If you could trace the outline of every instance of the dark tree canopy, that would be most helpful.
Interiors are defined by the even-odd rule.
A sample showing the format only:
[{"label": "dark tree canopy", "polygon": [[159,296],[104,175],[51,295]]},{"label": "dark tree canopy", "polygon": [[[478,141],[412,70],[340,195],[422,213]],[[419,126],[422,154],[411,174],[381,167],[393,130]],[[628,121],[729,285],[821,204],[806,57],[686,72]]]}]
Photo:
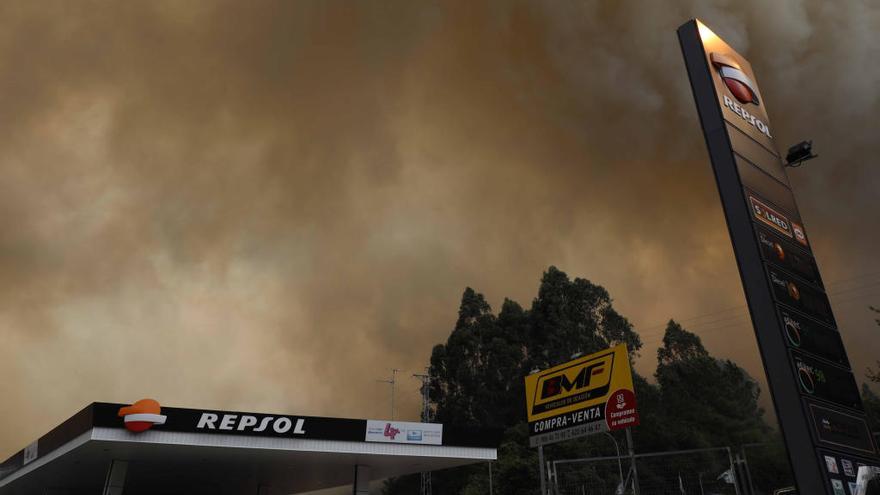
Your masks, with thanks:
[{"label": "dark tree canopy", "polygon": [[[880,383],[880,361],[877,361],[877,370],[872,369],[868,369],[867,375],[870,380],[876,383]],[[875,313],[880,314],[880,309],[876,308],[872,306],[869,306],[869,310]],[[875,321],[879,327],[880,325],[880,318],[876,318]]]},{"label": "dark tree canopy", "polygon": [[663,340],[663,346],[658,349],[658,363],[665,366],[677,363],[698,361],[705,360],[709,356],[700,339],[697,335],[683,329],[679,324],[672,320],[670,320],[667,325]]},{"label": "dark tree canopy", "polygon": [[[604,288],[581,278],[570,279],[565,273],[552,266],[543,275],[538,291],[529,310],[506,298],[496,316],[483,295],[468,287],[463,293],[456,323],[446,343],[434,346],[429,368],[433,378],[430,394],[436,422],[501,428],[505,431],[495,468],[495,492],[513,495],[534,495],[538,483],[537,452],[529,448],[524,399],[524,376],[535,368],[542,369],[567,361],[576,353],[590,354],[623,342],[634,355],[641,347],[641,339],[627,319],[614,310],[612,298]],[[715,446],[732,446],[767,440],[771,434],[758,404],[759,390],[754,380],[733,362],[712,357],[697,336],[670,319],[657,358],[656,384],[634,373],[634,381],[642,424],[633,431],[640,452]],[[486,466],[472,466],[433,473],[434,493],[467,494],[488,493]],[[556,458],[608,454],[609,440],[593,437],[551,445],[547,451]],[[387,481],[385,489],[388,495],[417,493],[419,476],[409,476]],[[773,460],[764,463],[775,469]]]},{"label": "dark tree canopy", "polygon": [[530,316],[529,350],[530,364],[542,368],[567,361],[575,353],[592,353],[618,343],[626,343],[631,351],[637,351],[641,346],[641,341],[629,322],[614,309],[608,292],[602,287],[580,278],[570,280],[566,274],[551,266],[542,278],[537,297],[533,301]]},{"label": "dark tree canopy", "polygon": [[862,389],[862,399],[868,422],[870,427],[873,432],[880,432],[880,396],[879,396],[871,390],[867,384],[863,384]]},{"label": "dark tree canopy", "polygon": [[525,419],[525,408],[521,400],[510,400],[523,395],[523,376],[534,368],[544,368],[569,360],[575,352],[592,353],[619,343],[627,343],[631,350],[637,351],[642,344],[628,321],[614,310],[610,296],[605,289],[580,278],[572,280],[563,272],[551,266],[543,277],[531,309],[527,311],[514,301],[505,300],[499,313],[495,316],[483,295],[468,287],[463,293],[456,324],[446,344],[435,345],[431,358],[430,372],[433,377],[431,396],[436,404],[436,420],[447,423],[511,426]]},{"label": "dark tree canopy", "polygon": [[663,410],[668,438],[666,443],[671,448],[687,448],[742,444],[763,441],[770,430],[763,420],[763,411],[758,405],[759,388],[756,382],[741,368],[731,361],[714,359],[703,346],[698,336],[685,330],[677,322],[669,321],[662,346],[658,351],[658,366],[655,375],[661,391]]}]

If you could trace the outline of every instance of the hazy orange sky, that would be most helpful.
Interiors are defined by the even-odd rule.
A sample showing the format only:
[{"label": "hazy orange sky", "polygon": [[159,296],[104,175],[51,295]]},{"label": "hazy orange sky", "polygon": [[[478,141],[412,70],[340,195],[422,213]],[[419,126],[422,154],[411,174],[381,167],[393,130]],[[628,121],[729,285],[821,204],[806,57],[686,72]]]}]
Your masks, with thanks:
[{"label": "hazy orange sky", "polygon": [[513,1],[120,2],[16,1],[0,3],[0,344],[0,459],[5,458],[92,401],[128,402],[150,396],[167,405],[358,417],[388,417],[388,386],[375,382],[400,367],[399,417],[417,417],[417,383],[410,375],[423,369],[433,345],[447,339],[466,285],[484,293],[496,309],[506,296],[528,306],[548,265],[605,286],[645,340],[637,371],[652,374],[663,322],[674,316],[702,336],[711,353],[735,359],[757,377],[761,372],[732,252],[674,29],[697,15],[753,62],[779,144],[813,138],[820,158],[790,175],[858,377],[880,353],[877,328],[866,306],[880,303],[877,116],[880,112],[880,8],[868,1],[683,2]]}]

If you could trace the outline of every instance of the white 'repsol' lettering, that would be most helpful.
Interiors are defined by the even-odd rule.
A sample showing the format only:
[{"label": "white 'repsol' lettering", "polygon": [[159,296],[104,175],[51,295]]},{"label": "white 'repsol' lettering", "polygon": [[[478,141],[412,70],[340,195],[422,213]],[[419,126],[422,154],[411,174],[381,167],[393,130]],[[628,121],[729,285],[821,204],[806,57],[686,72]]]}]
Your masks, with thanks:
[{"label": "white 'repsol' lettering", "polygon": [[254,416],[247,415],[243,415],[238,425],[237,430],[242,431],[249,427],[251,427],[255,425],[258,419]]},{"label": "white 'repsol' lettering", "polygon": [[218,418],[218,414],[208,413],[203,413],[200,418],[196,428],[201,429],[216,429],[214,424]]},{"label": "white 'repsol' lettering", "polygon": [[266,416],[259,420],[256,416],[248,415],[225,414],[221,416],[214,413],[202,413],[195,428],[203,430],[222,430],[227,431],[234,430],[244,432],[262,432],[270,429],[278,434],[306,435],[304,419],[300,418],[295,419],[283,416],[279,417]]},{"label": "white 'repsol' lettering", "polygon": [[763,122],[750,113],[738,103],[726,95],[722,96],[725,107],[726,106],[744,120],[769,138],[772,138],[768,126]]}]

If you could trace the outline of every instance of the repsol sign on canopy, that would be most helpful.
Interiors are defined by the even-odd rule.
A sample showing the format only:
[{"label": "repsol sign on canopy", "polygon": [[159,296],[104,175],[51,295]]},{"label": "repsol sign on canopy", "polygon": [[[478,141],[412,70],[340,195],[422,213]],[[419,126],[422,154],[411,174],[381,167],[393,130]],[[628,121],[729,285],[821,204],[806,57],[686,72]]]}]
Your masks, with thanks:
[{"label": "repsol sign on canopy", "polygon": [[[167,407],[155,399],[146,398],[125,404],[97,402],[90,404],[58,426],[5,460],[0,459],[0,481],[9,476],[15,476],[19,469],[43,458],[52,456],[67,445],[85,438],[89,441],[120,441],[124,443],[141,443],[175,445],[234,445],[229,436],[260,437],[272,437],[278,446],[299,444],[305,451],[323,451],[319,441],[408,444],[408,448],[423,446],[498,448],[504,431],[495,428],[460,426],[447,427],[441,424],[309,416]],[[411,450],[405,455],[418,455],[435,456],[439,454],[422,450],[420,454]],[[400,451],[385,448],[387,455],[401,455]],[[311,442],[304,444],[298,442],[306,439]]]},{"label": "repsol sign on canopy", "polygon": [[[288,438],[364,441],[366,421],[353,419],[317,417],[291,415],[162,407],[154,400],[141,400],[129,406],[101,403],[94,403],[93,408],[94,422],[95,426],[115,428],[124,427],[136,435],[157,431],[277,437]],[[132,419],[143,421],[145,412],[135,408],[145,403],[153,409],[147,412],[153,414],[147,418],[152,421],[149,427],[132,428]]]},{"label": "repsol sign on canopy", "polygon": [[280,435],[288,434],[295,435],[305,435],[305,419],[285,416],[276,416],[245,414],[223,414],[203,412],[200,417],[196,427],[198,429],[212,431],[243,431],[251,433],[258,433],[270,431]]},{"label": "repsol sign on canopy", "polygon": [[603,431],[614,430],[639,425],[628,354],[626,346],[622,344],[615,347],[577,359],[525,377],[526,403],[530,429],[530,445],[536,446]]}]

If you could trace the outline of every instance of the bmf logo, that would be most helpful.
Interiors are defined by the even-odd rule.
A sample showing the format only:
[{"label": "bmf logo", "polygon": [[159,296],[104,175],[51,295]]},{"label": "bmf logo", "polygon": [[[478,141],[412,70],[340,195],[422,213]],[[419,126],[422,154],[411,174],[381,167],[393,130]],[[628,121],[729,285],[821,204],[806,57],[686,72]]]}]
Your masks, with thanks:
[{"label": "bmf logo", "polygon": [[535,401],[532,410],[532,414],[540,414],[604,395],[609,391],[614,357],[613,352],[590,359],[580,361],[563,369],[548,373],[538,378]]}]

